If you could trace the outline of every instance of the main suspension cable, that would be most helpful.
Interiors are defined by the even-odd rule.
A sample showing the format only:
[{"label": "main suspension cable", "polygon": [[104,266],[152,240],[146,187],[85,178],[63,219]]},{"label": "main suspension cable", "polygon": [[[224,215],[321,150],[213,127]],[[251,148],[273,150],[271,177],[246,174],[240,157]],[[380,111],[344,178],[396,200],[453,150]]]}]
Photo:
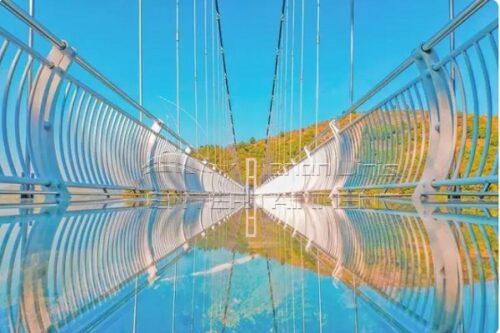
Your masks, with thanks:
[{"label": "main suspension cable", "polygon": [[225,86],[225,90],[227,95],[227,103],[231,128],[233,145],[236,145],[236,138],[233,118],[231,97],[228,78],[226,60],[225,56],[223,39],[222,28],[220,17],[220,12],[219,7],[218,0],[215,0],[215,5],[217,25],[219,37],[219,43],[222,59],[223,73],[223,77]]},{"label": "main suspension cable", "polygon": [[271,90],[271,96],[269,106],[267,123],[266,132],[265,147],[266,151],[265,150],[264,166],[265,170],[263,170],[262,178],[267,175],[268,166],[269,162],[270,152],[269,145],[270,147],[270,138],[273,115],[273,111],[275,107],[275,95],[276,91],[280,60],[283,30],[283,25],[285,17],[286,0],[283,0],[282,3],[279,29],[277,46],[274,67],[273,78]]}]

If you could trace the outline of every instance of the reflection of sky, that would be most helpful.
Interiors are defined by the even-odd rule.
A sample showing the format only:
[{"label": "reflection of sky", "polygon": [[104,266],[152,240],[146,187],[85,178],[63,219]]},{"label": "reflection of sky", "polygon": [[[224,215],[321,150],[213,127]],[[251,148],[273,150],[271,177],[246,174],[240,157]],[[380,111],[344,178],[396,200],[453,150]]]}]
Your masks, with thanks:
[{"label": "reflection of sky", "polygon": [[[232,260],[232,253],[226,250],[197,251],[191,252],[178,262],[177,273],[175,316],[175,327],[178,332],[189,332],[193,323],[195,332],[221,332]],[[266,258],[241,254],[236,254],[233,270],[232,283],[228,306],[226,332],[262,332],[271,331],[273,326],[273,315],[271,303]],[[300,269],[270,260],[270,267],[277,325],[279,330],[284,332],[301,331],[304,323],[307,332],[319,332],[319,308],[318,277],[314,272],[304,270],[304,309],[302,309],[302,274]],[[173,269],[169,269],[154,283],[140,293],[137,300],[137,330],[141,332],[157,331],[160,327],[169,332],[172,324]],[[322,314],[321,321],[325,332],[337,331],[345,332],[354,331],[354,319],[352,291],[341,284],[334,284],[330,277],[322,276],[319,280],[321,284]],[[130,299],[126,305],[104,321],[97,331],[130,331],[134,300]],[[358,316],[360,332],[389,332],[392,328],[358,299]],[[193,280],[195,289],[193,294]]]}]

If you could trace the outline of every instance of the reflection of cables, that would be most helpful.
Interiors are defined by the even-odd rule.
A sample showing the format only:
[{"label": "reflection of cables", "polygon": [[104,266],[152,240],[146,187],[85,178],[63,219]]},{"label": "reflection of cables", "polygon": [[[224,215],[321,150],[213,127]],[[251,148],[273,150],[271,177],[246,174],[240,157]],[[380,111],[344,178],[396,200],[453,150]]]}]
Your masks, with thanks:
[{"label": "reflection of cables", "polygon": [[132,332],[135,333],[137,330],[137,305],[138,287],[138,277],[137,275],[135,280],[134,295],[134,300],[133,317]]},{"label": "reflection of cables", "polygon": [[235,249],[233,249],[232,254],[232,260],[229,278],[228,285],[226,293],[225,305],[224,308],[223,321],[223,325],[222,332],[225,332],[226,326],[227,314],[229,306],[230,293],[231,289],[233,273],[234,269],[235,255]]},{"label": "reflection of cables", "polygon": [[175,310],[176,296],[176,292],[177,274],[177,262],[175,262],[174,271],[173,291],[172,300],[172,332],[175,332]]},{"label": "reflection of cables", "polygon": [[194,246],[196,246],[196,238],[193,247],[193,258],[192,273],[193,271],[192,278],[192,297],[191,312],[192,310],[191,317],[191,332],[194,332],[194,312],[195,308],[194,304],[195,292],[195,276],[194,272],[196,272],[196,254]]},{"label": "reflection of cables", "polygon": [[301,292],[302,312],[302,325],[303,329],[302,332],[306,332],[305,327],[305,301],[304,282],[304,269],[303,250],[303,246],[302,241],[298,241],[300,242],[300,250],[301,270]]},{"label": "reflection of cables", "polygon": [[[291,264],[290,266],[290,274],[292,293],[292,311],[293,327],[293,331],[294,333],[296,332],[295,319],[295,294],[294,277],[293,279],[294,271]],[[291,257],[290,259],[292,263],[293,261],[293,235],[291,235],[290,238],[290,253]]]},{"label": "reflection of cables", "polygon": [[[206,279],[207,274],[203,274],[203,282],[202,286],[203,290],[203,297],[201,317],[200,324],[201,326],[199,330],[203,332],[204,325],[203,315],[205,314],[206,308],[206,286],[207,282]],[[205,263],[204,267],[204,271],[207,271],[208,267],[207,253],[208,245],[207,238],[205,235],[204,242],[204,246],[205,250],[203,256],[203,258]]]},{"label": "reflection of cables", "polygon": [[271,273],[270,268],[269,258],[267,257],[266,256],[267,271],[268,275],[268,279],[270,292],[270,296],[272,309],[273,317],[274,331],[277,332],[278,332],[278,330],[276,318],[276,313],[274,297],[272,285]]},{"label": "reflection of cables", "polygon": [[319,332],[322,333],[322,298],[321,283],[320,270],[319,253],[317,249],[316,252],[316,256],[317,272],[318,292],[318,303],[319,311],[318,318],[319,328]]}]

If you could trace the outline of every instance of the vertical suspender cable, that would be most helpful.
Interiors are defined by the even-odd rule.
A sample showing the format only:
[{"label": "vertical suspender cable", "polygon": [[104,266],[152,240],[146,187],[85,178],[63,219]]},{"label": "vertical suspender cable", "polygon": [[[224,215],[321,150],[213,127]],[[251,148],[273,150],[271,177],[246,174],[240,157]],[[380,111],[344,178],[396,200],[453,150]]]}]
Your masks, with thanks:
[{"label": "vertical suspender cable", "polygon": [[209,122],[208,99],[208,41],[207,18],[207,0],[204,0],[204,68],[205,102],[205,126],[207,138],[206,139],[208,145]]},{"label": "vertical suspender cable", "polygon": [[[28,174],[23,176],[30,177],[31,171],[31,166],[29,150],[29,144],[27,140],[26,141],[25,158]],[[28,75],[28,87],[27,91],[28,105],[31,104],[30,98],[32,85],[32,69],[30,68]],[[30,49],[34,47],[34,33],[33,28],[29,25],[28,34],[28,45]],[[34,0],[29,0],[29,13],[30,17],[34,18],[35,12],[35,7]],[[21,188],[23,189],[30,190],[29,185],[27,185]],[[28,61],[30,61],[32,57],[31,55],[28,55]]]},{"label": "vertical suspender cable", "polygon": [[318,135],[318,129],[319,107],[319,101],[320,79],[320,0],[317,0],[316,23],[316,60],[315,95],[315,139]]},{"label": "vertical suspender cable", "polygon": [[302,149],[302,141],[303,111],[303,92],[304,70],[304,46],[305,14],[305,0],[301,0],[301,31],[300,66],[300,70],[299,93],[299,149]]},{"label": "vertical suspender cable", "polygon": [[[143,105],[143,66],[142,55],[143,57],[142,50],[142,0],[138,0],[138,69],[139,83],[138,81],[139,87],[139,103],[142,107]],[[141,110],[140,112],[140,120],[142,123],[143,119],[143,114]]]},{"label": "vertical suspender cable", "polygon": [[[455,15],[455,5],[454,0],[449,0],[449,20],[451,21],[454,19]],[[455,32],[453,29],[450,33],[450,53],[454,52],[455,46]],[[455,67],[451,65],[451,78],[453,90],[455,87]]]},{"label": "vertical suspender cable", "polygon": [[[284,55],[285,59],[284,66],[284,95],[283,97],[284,101],[283,120],[281,127],[284,134],[286,132],[288,101],[288,57],[289,43],[288,39],[289,33],[289,8],[288,1],[286,1],[285,18],[285,51]],[[286,160],[286,139],[283,134],[283,149],[282,160],[278,161],[280,163],[284,163]]]},{"label": "vertical suspender cable", "polygon": [[295,88],[294,83],[294,68],[295,62],[294,58],[295,46],[295,0],[292,0],[292,23],[291,56],[291,84],[290,101],[291,99],[290,106],[290,125],[289,132],[290,130],[289,149],[289,159],[293,158],[292,157],[292,143],[293,135],[292,131],[293,129],[294,107],[294,92]]},{"label": "vertical suspender cable", "polygon": [[197,62],[197,8],[196,4],[198,0],[193,0],[193,64],[194,86],[194,97],[195,119],[196,124],[195,133],[195,145],[198,149],[199,144],[198,129],[198,85]]},{"label": "vertical suspender cable", "polygon": [[[349,106],[352,106],[353,102],[354,94],[354,0],[350,0],[350,57],[349,80]],[[352,121],[352,112],[349,112],[349,120]]]},{"label": "vertical suspender cable", "polygon": [[284,71],[283,50],[280,50],[280,58],[279,91],[279,102],[278,115],[276,123],[276,142],[277,148],[276,157],[272,162],[279,162],[281,154],[281,140],[280,133],[282,120],[284,111],[283,109],[284,105],[283,98],[285,89],[284,84],[284,75],[285,75]]},{"label": "vertical suspender cable", "polygon": [[217,162],[217,150],[216,146],[217,142],[215,138],[216,134],[216,85],[215,81],[217,73],[215,64],[216,62],[216,46],[215,39],[216,41],[215,30],[216,21],[215,14],[215,0],[212,0],[212,15],[211,26],[212,58],[212,62],[211,66],[212,76],[212,132],[213,152],[214,156],[213,161],[215,165]]},{"label": "vertical suspender cable", "polygon": [[[138,50],[139,84],[139,104],[143,107],[143,85],[142,78],[143,80],[142,63],[142,0],[138,0]],[[137,318],[137,295],[138,277],[136,277],[135,286],[134,304],[133,315],[133,323],[132,332],[134,333],[136,332]],[[143,120],[143,114],[141,109],[139,115],[141,123]]]},{"label": "vertical suspender cable", "polygon": [[[220,119],[221,101],[222,97],[221,96],[221,89],[222,83],[221,85],[222,80],[221,75],[221,63],[220,59],[221,55],[220,51],[219,34],[216,35],[218,52],[217,51],[216,65],[217,81],[216,85],[217,95],[217,109],[215,117],[216,117],[216,123],[217,125],[216,130],[214,133],[217,144],[216,149],[217,147],[217,159],[215,163],[220,164],[221,150],[219,136],[220,138],[220,131],[217,130],[217,127],[220,127],[220,122],[219,124]],[[217,18],[218,14],[215,11],[215,21],[217,25]],[[214,11],[215,9],[215,0],[214,1]]]},{"label": "vertical suspender cable", "polygon": [[177,130],[177,134],[180,135],[180,57],[179,53],[180,47],[180,42],[179,19],[179,0],[176,0],[176,6],[175,10],[176,20],[176,31],[175,35],[176,57],[176,114]]}]

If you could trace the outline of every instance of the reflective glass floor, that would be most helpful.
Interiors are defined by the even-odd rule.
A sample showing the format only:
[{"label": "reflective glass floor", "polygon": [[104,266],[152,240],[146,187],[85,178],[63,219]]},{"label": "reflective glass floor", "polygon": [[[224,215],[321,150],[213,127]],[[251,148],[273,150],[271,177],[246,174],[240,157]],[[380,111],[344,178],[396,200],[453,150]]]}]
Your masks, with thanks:
[{"label": "reflective glass floor", "polygon": [[405,203],[388,201],[373,203],[365,207],[335,207],[286,199],[267,198],[246,206],[237,200],[220,198],[179,203],[148,204],[133,202],[114,202],[63,207],[51,206],[3,209],[0,218],[0,332],[302,332],[421,332],[425,331],[496,332],[498,318],[498,244],[497,209],[493,207],[434,206],[417,208]]}]

